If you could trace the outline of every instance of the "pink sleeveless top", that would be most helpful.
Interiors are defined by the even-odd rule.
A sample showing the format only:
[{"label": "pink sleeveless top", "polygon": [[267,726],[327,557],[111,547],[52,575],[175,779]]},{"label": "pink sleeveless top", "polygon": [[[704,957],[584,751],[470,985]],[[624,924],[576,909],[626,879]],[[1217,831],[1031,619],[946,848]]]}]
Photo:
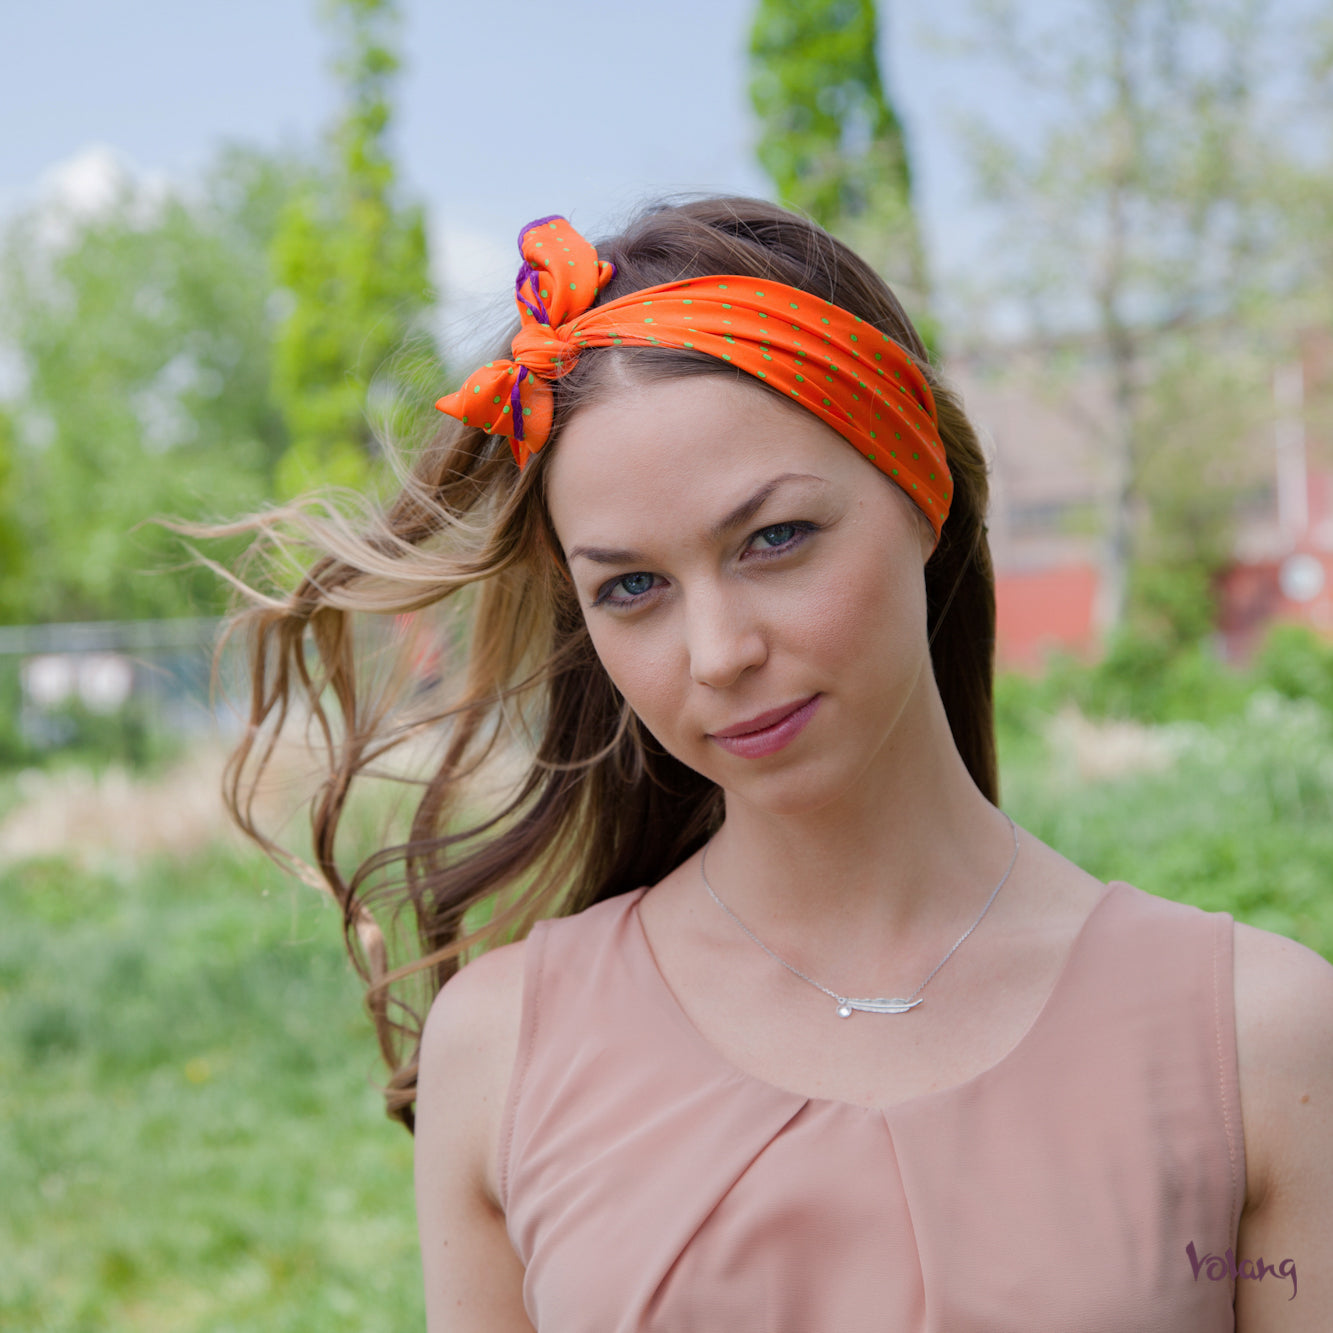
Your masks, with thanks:
[{"label": "pink sleeveless top", "polygon": [[643,888],[534,926],[527,945],[520,1043],[502,1117],[498,1181],[510,1239],[525,1268],[524,1305],[537,1333],[749,1333],[1210,1333],[1233,1329],[1234,1279],[1195,1275],[1186,1247],[1220,1256],[1235,1246],[1245,1180],[1234,1027],[1232,919],[1112,882],[1086,920],[1045,1005],[1020,1042],[1000,1062],[962,1084],[881,1109],[798,1095],[732,1067],[689,1021],[657,967],[636,909]]}]

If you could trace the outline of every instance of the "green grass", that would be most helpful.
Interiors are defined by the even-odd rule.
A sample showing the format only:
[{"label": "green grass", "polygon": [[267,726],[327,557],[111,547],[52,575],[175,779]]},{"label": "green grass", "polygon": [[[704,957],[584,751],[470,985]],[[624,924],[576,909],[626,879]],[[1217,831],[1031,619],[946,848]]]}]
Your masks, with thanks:
[{"label": "green grass", "polygon": [[0,1329],[105,1331],[396,1330],[423,1327],[408,1134],[384,1117],[374,1082],[381,1074],[358,983],[343,956],[336,914],[311,889],[288,885],[258,859],[216,852],[184,865],[148,865],[132,881],[77,873],[57,862],[27,864],[0,877],[0,1009],[0,1178],[5,1181],[0,1241]]},{"label": "green grass", "polygon": [[[357,981],[343,955],[336,912],[311,890],[288,882],[258,858],[216,850],[183,864],[154,863],[127,875],[79,873],[60,861],[34,862],[0,872],[0,1180],[0,1328],[33,1333],[220,1333],[420,1329],[424,1324],[413,1207],[410,1137],[384,1117],[374,1081],[383,1076]],[[1317,703],[1259,692],[1241,710],[1208,724],[1179,722],[1160,732],[1178,753],[1174,768],[1095,782],[1080,780],[1066,756],[1043,741],[1050,703],[1035,695],[1007,700],[1001,736],[1006,807],[1020,822],[1095,874],[1232,914],[1333,955],[1333,720]]]},{"label": "green grass", "polygon": [[1231,913],[1237,919],[1296,939],[1333,960],[1333,716],[1313,701],[1257,691],[1238,714],[1209,725],[1181,721],[1153,731],[1174,749],[1176,761],[1167,771],[1134,773],[1101,782],[1081,781],[1067,759],[1039,739],[1050,720],[1038,707],[1010,713],[1000,734],[1003,805],[1020,824],[1102,880],[1123,879],[1156,894]]}]

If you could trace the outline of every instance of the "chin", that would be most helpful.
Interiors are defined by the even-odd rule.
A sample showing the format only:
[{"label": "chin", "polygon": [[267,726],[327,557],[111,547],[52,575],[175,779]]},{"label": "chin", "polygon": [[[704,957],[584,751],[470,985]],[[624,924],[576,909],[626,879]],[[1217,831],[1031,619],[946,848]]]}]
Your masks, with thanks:
[{"label": "chin", "polygon": [[816,813],[836,803],[854,787],[854,781],[846,771],[836,774],[828,763],[807,761],[776,767],[765,773],[756,772],[747,780],[731,771],[724,779],[715,773],[710,775],[722,788],[728,802],[738,801],[776,817],[800,817]]}]

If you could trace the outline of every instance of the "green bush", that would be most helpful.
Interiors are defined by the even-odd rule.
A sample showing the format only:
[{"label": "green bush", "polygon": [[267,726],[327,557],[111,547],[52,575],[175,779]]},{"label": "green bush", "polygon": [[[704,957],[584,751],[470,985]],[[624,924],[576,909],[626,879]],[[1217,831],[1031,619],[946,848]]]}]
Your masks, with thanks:
[{"label": "green bush", "polygon": [[[1147,891],[1233,914],[1237,918],[1297,939],[1333,960],[1333,716],[1312,699],[1289,699],[1270,691],[1256,691],[1239,714],[1209,726],[1182,721],[1150,732],[1176,756],[1168,766],[1098,781],[1082,780],[1068,759],[1036,732],[1001,732],[1005,808],[1028,829],[1100,879],[1127,879]],[[1028,725],[1041,719],[1029,709]]]}]

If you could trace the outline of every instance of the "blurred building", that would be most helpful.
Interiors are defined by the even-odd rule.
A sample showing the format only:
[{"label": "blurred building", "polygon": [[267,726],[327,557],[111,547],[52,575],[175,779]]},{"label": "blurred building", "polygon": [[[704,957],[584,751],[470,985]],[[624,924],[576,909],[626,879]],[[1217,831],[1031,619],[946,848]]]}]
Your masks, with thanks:
[{"label": "blurred building", "polygon": [[[997,660],[1002,667],[1035,672],[1054,650],[1090,659],[1098,653],[1108,624],[1102,545],[1112,479],[1098,436],[1111,411],[1107,386],[1089,377],[1058,384],[1037,374],[1038,354],[1022,350],[962,356],[948,368],[990,458],[992,499],[989,526],[997,583]],[[1217,629],[1220,652],[1229,660],[1244,661],[1274,622],[1298,623],[1333,638],[1333,335],[1322,331],[1305,338],[1300,360],[1274,369],[1271,413],[1255,431],[1248,459],[1252,474],[1234,513],[1234,558],[1219,580]]]}]

